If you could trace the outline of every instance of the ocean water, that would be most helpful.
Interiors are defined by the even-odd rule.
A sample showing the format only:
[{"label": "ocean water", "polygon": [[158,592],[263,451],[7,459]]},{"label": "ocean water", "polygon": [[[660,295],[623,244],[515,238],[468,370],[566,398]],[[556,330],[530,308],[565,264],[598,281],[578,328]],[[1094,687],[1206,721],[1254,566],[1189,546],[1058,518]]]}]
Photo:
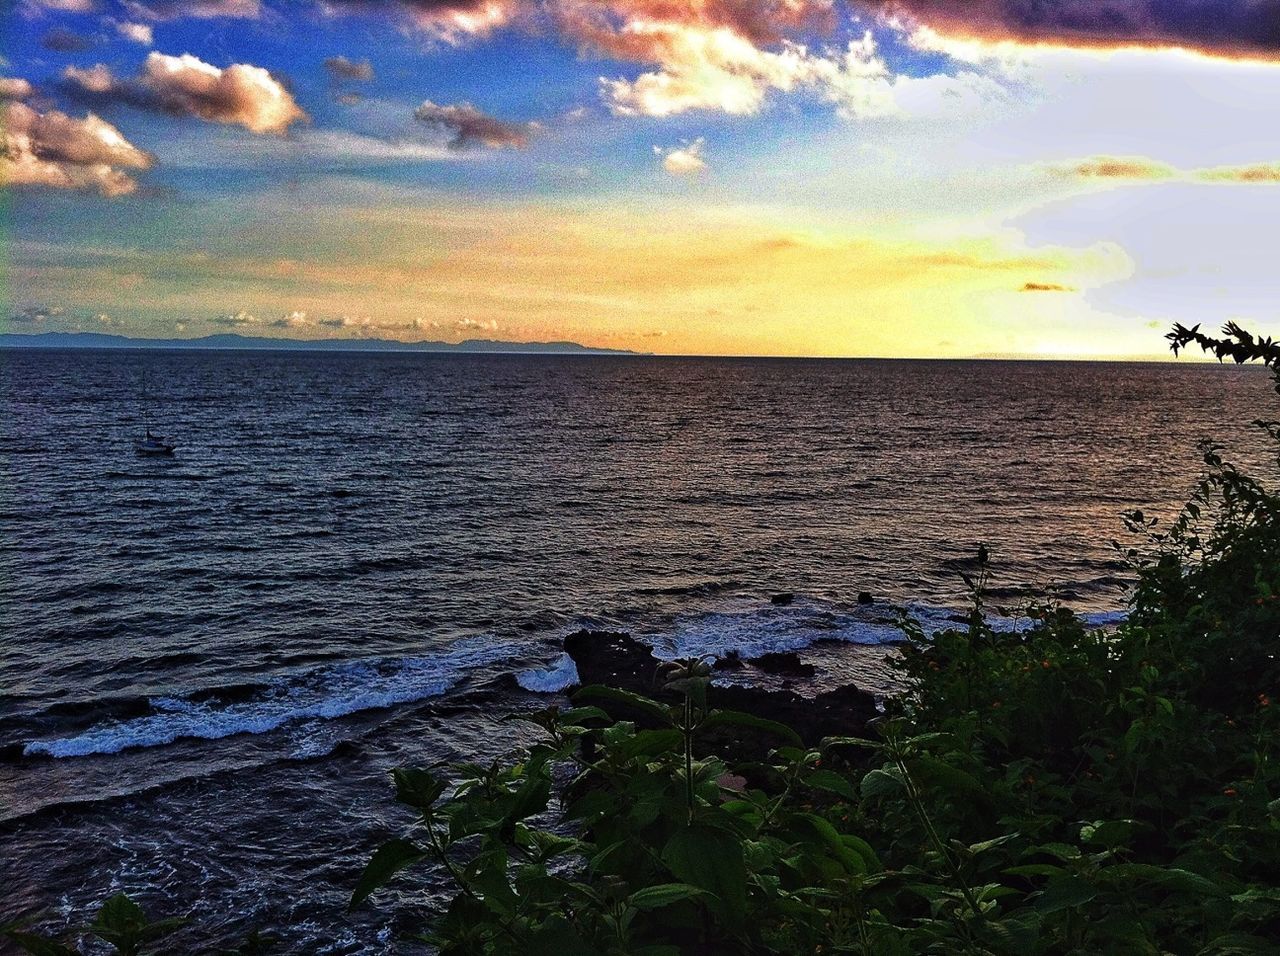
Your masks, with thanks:
[{"label": "ocean water", "polygon": [[[353,915],[343,905],[372,845],[408,822],[392,803],[386,771],[402,763],[498,754],[519,739],[502,714],[537,705],[574,678],[559,641],[580,626],[630,629],[665,655],[803,649],[821,661],[843,646],[860,650],[839,666],[874,689],[884,675],[868,662],[898,636],[893,621],[903,609],[937,626],[964,604],[959,570],[983,542],[994,554],[993,600],[1012,616],[1032,593],[1047,593],[1103,624],[1124,611],[1127,571],[1110,544],[1128,507],[1171,515],[1199,474],[1197,442],[1213,436],[1250,467],[1275,470],[1247,422],[1274,414],[1275,396],[1264,372],[1215,366],[1006,362],[812,361],[229,352],[12,351],[0,357],[0,918],[40,912],[49,926],[80,920],[96,900],[126,888],[158,914],[193,916],[184,947],[195,953],[259,925],[277,930],[288,953],[398,953],[396,918],[435,892],[426,878]],[[181,443],[172,461],[136,458],[130,444],[147,423]],[[778,591],[797,595],[788,607],[769,603]]]}]

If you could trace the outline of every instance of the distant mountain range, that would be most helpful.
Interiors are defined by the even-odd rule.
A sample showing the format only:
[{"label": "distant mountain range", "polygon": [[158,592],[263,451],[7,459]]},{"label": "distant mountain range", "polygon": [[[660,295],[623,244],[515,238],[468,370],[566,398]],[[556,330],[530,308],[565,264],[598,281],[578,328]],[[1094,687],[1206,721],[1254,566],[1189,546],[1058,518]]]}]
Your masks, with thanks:
[{"label": "distant mountain range", "polygon": [[255,350],[467,353],[626,355],[645,354],[622,350],[594,348],[571,342],[540,342],[526,343],[479,339],[466,340],[456,344],[444,342],[406,342],[384,339],[349,339],[303,340],[245,336],[233,333],[217,334],[188,339],[150,339],[92,332],[48,332],[34,334],[0,333],[0,348],[154,349]]}]

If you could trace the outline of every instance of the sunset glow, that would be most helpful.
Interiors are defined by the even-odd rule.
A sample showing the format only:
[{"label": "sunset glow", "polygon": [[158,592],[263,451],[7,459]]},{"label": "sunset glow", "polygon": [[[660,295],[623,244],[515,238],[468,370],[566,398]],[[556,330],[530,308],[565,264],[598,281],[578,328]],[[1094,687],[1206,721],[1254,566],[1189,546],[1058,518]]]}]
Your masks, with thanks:
[{"label": "sunset glow", "polygon": [[25,0],[8,15],[3,73],[6,332],[98,331],[145,338],[187,338],[225,332],[294,338],[555,341],[659,353],[887,356],[1161,357],[1160,326],[1242,320],[1265,333],[1280,319],[1272,233],[1280,208],[1280,50],[1264,4],[1125,1],[1093,20],[1078,4],[972,3],[901,2],[630,0],[328,2]]}]

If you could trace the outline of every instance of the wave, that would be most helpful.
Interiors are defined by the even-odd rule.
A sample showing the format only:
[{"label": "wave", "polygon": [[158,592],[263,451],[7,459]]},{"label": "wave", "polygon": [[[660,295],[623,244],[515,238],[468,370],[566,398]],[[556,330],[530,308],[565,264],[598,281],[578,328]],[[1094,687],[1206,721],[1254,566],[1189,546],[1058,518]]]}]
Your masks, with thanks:
[{"label": "wave", "polygon": [[323,668],[268,683],[260,694],[232,702],[205,695],[151,699],[148,715],[98,724],[72,736],[32,741],[24,745],[23,756],[43,755],[60,758],[119,753],[126,749],[162,746],[183,739],[215,740],[239,734],[261,734],[307,720],[330,720],[364,711],[381,709],[438,696],[448,691],[473,670],[508,659],[516,652],[511,645],[483,638],[472,638],[456,643],[439,654],[419,657],[361,660]]},{"label": "wave", "polygon": [[521,672],[516,675],[517,684],[527,690],[540,693],[552,693],[562,691],[579,683],[580,679],[575,663],[568,653],[562,653],[558,659],[545,668],[532,668]]},{"label": "wave", "polygon": [[[750,660],[770,653],[798,651],[822,642],[831,642],[868,645],[885,645],[903,642],[905,635],[899,623],[903,615],[917,622],[927,635],[965,623],[964,611],[915,603],[899,608],[885,604],[845,608],[810,599],[799,599],[791,606],[754,607],[740,610],[708,613],[676,620],[672,630],[646,636],[658,658],[667,659],[698,656],[719,658],[734,656]],[[986,623],[1000,633],[1018,632],[1036,626],[1031,618],[989,614]],[[1096,612],[1077,615],[1089,627],[1111,627],[1123,620],[1124,612]]]}]

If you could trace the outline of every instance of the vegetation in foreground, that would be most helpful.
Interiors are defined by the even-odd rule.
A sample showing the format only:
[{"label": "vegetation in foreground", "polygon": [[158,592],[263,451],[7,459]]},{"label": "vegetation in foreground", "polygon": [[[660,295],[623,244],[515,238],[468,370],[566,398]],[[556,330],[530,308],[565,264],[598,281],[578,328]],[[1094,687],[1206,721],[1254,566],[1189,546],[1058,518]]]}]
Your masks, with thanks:
[{"label": "vegetation in foreground", "polygon": [[[1127,552],[1139,574],[1128,619],[1113,632],[1087,630],[1067,611],[1044,605],[1029,632],[1001,635],[987,626],[981,609],[988,565],[984,549],[969,580],[974,606],[967,625],[929,638],[906,622],[908,642],[898,665],[906,688],[866,737],[831,738],[810,749],[787,727],[755,716],[707,708],[709,668],[700,660],[677,661],[664,675],[669,704],[604,687],[583,687],[570,710],[548,709],[524,718],[542,727],[543,740],[506,763],[395,771],[396,797],[416,813],[416,825],[375,852],[352,897],[356,906],[407,867],[434,865],[447,877],[454,896],[444,913],[423,914],[423,938],[448,954],[552,954],[556,956],[676,956],[682,954],[1212,954],[1280,953],[1280,720],[1272,701],[1280,681],[1280,496],[1206,448],[1204,482],[1168,528],[1135,512],[1126,522],[1146,543]],[[109,900],[91,931],[123,953],[162,952],[170,923],[153,924],[126,898]],[[1230,326],[1224,340],[1179,327],[1170,335],[1175,349],[1193,344],[1238,361],[1261,360],[1280,373],[1280,347]],[[725,726],[773,737],[778,745],[764,762],[738,764],[714,746]],[[67,954],[76,950],[10,927],[7,936],[33,954]],[[1280,441],[1280,422],[1258,422],[1273,441]],[[259,940],[242,951],[267,951]]]}]

